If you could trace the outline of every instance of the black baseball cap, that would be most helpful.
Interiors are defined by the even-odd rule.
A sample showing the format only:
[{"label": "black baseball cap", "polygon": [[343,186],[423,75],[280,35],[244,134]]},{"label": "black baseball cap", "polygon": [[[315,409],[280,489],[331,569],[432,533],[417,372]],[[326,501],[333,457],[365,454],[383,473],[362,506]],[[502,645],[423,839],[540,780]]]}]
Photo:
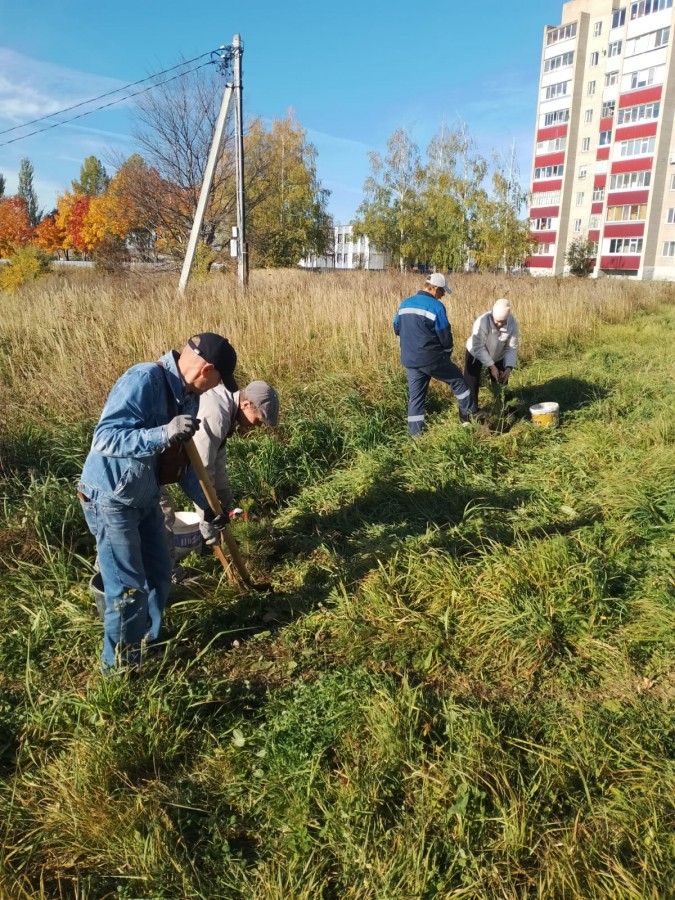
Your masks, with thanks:
[{"label": "black baseball cap", "polygon": [[236,352],[228,340],[220,335],[210,332],[205,332],[192,336],[188,341],[188,346],[205,360],[215,366],[221,376],[224,386],[231,391],[236,391],[238,386],[233,374],[236,366],[237,358]]}]

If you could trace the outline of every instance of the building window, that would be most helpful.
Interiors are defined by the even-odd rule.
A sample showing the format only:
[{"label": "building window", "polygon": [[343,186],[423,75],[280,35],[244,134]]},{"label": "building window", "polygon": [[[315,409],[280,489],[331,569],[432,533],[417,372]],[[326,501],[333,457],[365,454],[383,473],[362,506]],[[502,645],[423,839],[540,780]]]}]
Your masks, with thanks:
[{"label": "building window", "polygon": [[610,86],[614,85],[618,82],[619,72],[618,70],[614,70],[605,74],[605,86]]},{"label": "building window", "polygon": [[667,257],[675,257],[675,241],[665,241],[663,247],[662,256]]},{"label": "building window", "polygon": [[553,165],[535,168],[534,176],[534,180],[543,179],[562,176],[564,171],[564,165],[560,164],[561,165]]},{"label": "building window", "polygon": [[551,255],[551,250],[554,245],[549,243],[541,243],[537,244],[531,254],[535,256],[540,255]]},{"label": "building window", "polygon": [[533,230],[538,231],[548,231],[552,229],[552,217],[544,217],[533,220]]},{"label": "building window", "polygon": [[646,217],[646,204],[628,204],[621,206],[612,206],[607,208],[607,221],[643,221]]},{"label": "building window", "polygon": [[608,57],[613,57],[621,55],[622,45],[622,41],[618,40],[610,43],[608,47]]},{"label": "building window", "polygon": [[615,101],[614,100],[610,101],[603,102],[601,113],[601,118],[613,117],[615,112]]},{"label": "building window", "polygon": [[578,173],[578,177],[581,181],[581,179],[585,179],[587,176],[587,167],[582,165],[579,169]]},{"label": "building window", "polygon": [[667,224],[675,224],[675,208],[671,208],[667,210],[667,215],[666,220]]},{"label": "building window", "polygon": [[592,199],[594,203],[595,202],[602,201],[604,198],[604,191],[605,191],[604,187],[596,187],[593,191]]},{"label": "building window", "polygon": [[668,44],[669,40],[670,27],[666,27],[656,31],[655,36],[654,47],[657,48]]},{"label": "building window", "polygon": [[592,122],[593,114],[593,110],[588,108],[585,112],[584,116],[584,120],[586,124],[590,124]]},{"label": "building window", "polygon": [[569,121],[570,113],[569,107],[566,109],[558,110],[548,113],[544,117],[544,127],[546,127],[555,124],[561,124]]},{"label": "building window", "polygon": [[660,101],[619,109],[618,124],[632,123],[644,120],[649,120],[658,118],[660,111]]},{"label": "building window", "polygon": [[599,62],[599,51],[595,51],[590,54],[590,66],[597,66]]},{"label": "building window", "polygon": [[560,201],[560,191],[550,191],[548,192],[538,192],[533,195],[530,207],[532,209],[539,207],[558,206]]},{"label": "building window", "polygon": [[585,137],[582,142],[582,151],[587,153],[590,149],[590,144],[591,140],[590,137]]},{"label": "building window", "polygon": [[591,215],[589,222],[589,228],[592,230],[598,229],[600,224],[600,217],[596,215]]},{"label": "building window", "polygon": [[599,142],[600,146],[607,145],[611,143],[611,134],[612,134],[611,130],[600,131]]},{"label": "building window", "polygon": [[671,191],[675,190],[675,174],[674,174],[670,176],[670,189]]},{"label": "building window", "polygon": [[554,70],[572,65],[574,57],[574,50],[548,59],[544,63],[544,72],[554,71]]},{"label": "building window", "polygon": [[610,186],[610,190],[618,190],[630,188],[647,187],[651,184],[651,171],[645,171],[619,173],[611,175]]},{"label": "building window", "polygon": [[537,154],[544,152],[554,152],[564,150],[566,149],[566,137],[551,139],[547,141],[541,141],[536,144]]},{"label": "building window", "polygon": [[582,220],[580,219],[575,219],[574,222],[573,229],[574,233],[579,233],[581,232]]},{"label": "building window", "polygon": [[631,20],[672,7],[674,0],[640,0],[631,4],[631,12],[630,16]]},{"label": "building window", "polygon": [[568,25],[552,29],[547,34],[547,46],[572,37],[576,36],[577,30],[577,25],[576,22]]},{"label": "building window", "polygon": [[577,192],[576,197],[576,206],[581,206],[583,205],[584,197],[584,192]]},{"label": "building window", "polygon": [[614,10],[612,17],[612,23],[610,27],[615,28],[623,26],[625,23],[625,17],[626,11],[625,7],[620,9]]},{"label": "building window", "polygon": [[618,238],[610,240],[609,254],[629,253],[633,254],[642,252],[643,240],[642,238]]},{"label": "building window", "polygon": [[655,144],[655,138],[653,137],[638,138],[621,142],[620,147],[620,156],[625,157],[648,155],[653,153]]},{"label": "building window", "polygon": [[598,21],[594,24],[594,28],[593,33],[596,37],[601,35],[602,31],[602,21]]},{"label": "building window", "polygon": [[592,97],[595,93],[596,89],[596,82],[594,79],[593,81],[589,81],[587,87],[587,95]]},{"label": "building window", "polygon": [[630,75],[630,90],[638,89],[646,87],[650,85],[654,82],[655,74],[655,70],[652,66],[652,68],[642,70],[635,72]]},{"label": "building window", "polygon": [[568,81],[564,81],[547,86],[545,90],[545,99],[551,99],[556,97],[565,95],[567,92]]}]

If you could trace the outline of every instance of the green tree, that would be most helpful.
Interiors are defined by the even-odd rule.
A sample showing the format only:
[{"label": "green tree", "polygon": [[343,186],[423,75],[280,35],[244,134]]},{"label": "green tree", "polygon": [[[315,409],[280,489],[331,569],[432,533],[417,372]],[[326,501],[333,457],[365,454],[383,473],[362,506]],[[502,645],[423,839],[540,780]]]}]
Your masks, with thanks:
[{"label": "green tree", "polygon": [[495,158],[495,169],[492,176],[492,192],[490,196],[484,194],[479,200],[475,231],[475,256],[479,267],[486,269],[500,268],[507,272],[520,265],[532,249],[529,221],[521,217],[521,210],[527,199],[527,194],[520,184],[514,145],[509,161]]},{"label": "green tree", "polygon": [[595,246],[589,239],[580,237],[572,242],[569,246],[566,255],[566,261],[569,267],[571,274],[580,277],[587,277],[593,271],[596,253]]},{"label": "green tree", "polygon": [[105,168],[99,159],[92,154],[84,159],[80,172],[79,180],[73,180],[71,184],[73,193],[91,196],[96,196],[105,193],[110,180],[108,176]]},{"label": "green tree", "polygon": [[5,190],[6,186],[6,182],[4,177],[0,172],[0,197],[1,199],[4,195]]},{"label": "green tree", "polygon": [[399,266],[402,271],[407,262],[419,260],[421,230],[423,219],[423,205],[422,198],[426,174],[420,160],[419,149],[405,129],[398,129],[388,139],[386,156],[375,152],[369,153],[371,172],[364,185],[365,197],[358,209],[354,225],[354,236],[365,234],[379,249],[390,253],[399,259]]},{"label": "green tree", "polygon": [[25,201],[28,213],[29,220],[31,227],[35,227],[39,223],[42,214],[38,207],[38,201],[36,192],[34,188],[33,181],[34,172],[32,164],[28,158],[23,158],[20,163],[17,195]]},{"label": "green tree", "polygon": [[[275,120],[268,131],[258,119],[251,124],[245,141],[247,204],[247,233],[252,265],[267,266],[295,266],[302,257],[311,252],[325,253],[330,236],[330,219],[326,208],[329,192],[321,187],[316,170],[316,148],[306,140],[306,132],[290,112],[284,119]],[[234,188],[233,184],[226,189],[233,192]]]},{"label": "green tree", "polygon": [[483,183],[487,170],[487,162],[479,153],[465,123],[461,123],[455,128],[449,129],[444,125],[430,143],[427,150],[428,164],[427,185],[429,220],[437,226],[431,236],[433,242],[429,261],[437,267],[452,270],[462,269],[472,255],[476,240],[475,230],[480,206],[484,197]]}]

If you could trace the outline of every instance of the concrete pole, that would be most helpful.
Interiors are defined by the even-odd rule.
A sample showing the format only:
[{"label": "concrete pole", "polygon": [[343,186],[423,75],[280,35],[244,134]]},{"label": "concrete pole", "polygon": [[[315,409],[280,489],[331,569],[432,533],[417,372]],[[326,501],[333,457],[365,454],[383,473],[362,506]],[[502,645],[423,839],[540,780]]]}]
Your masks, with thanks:
[{"label": "concrete pole", "polygon": [[235,156],[236,178],[236,206],[238,237],[237,270],[239,287],[244,288],[248,285],[248,249],[246,241],[246,228],[244,178],[244,164],[242,74],[243,43],[239,34],[235,34],[233,38],[233,83],[235,107]]},{"label": "concrete pole", "polygon": [[221,106],[216,124],[197,207],[182,269],[178,289],[179,294],[184,294],[192,266],[204,216],[208,201],[218,155],[222,141],[229,106],[233,91],[232,83],[227,83],[224,90]]}]

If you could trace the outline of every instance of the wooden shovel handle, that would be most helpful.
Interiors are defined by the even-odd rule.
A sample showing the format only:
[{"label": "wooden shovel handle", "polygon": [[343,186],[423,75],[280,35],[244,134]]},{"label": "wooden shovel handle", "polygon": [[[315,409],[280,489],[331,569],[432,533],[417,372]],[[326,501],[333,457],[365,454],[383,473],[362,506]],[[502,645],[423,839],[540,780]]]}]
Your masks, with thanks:
[{"label": "wooden shovel handle", "polygon": [[[215,515],[220,515],[223,511],[214,487],[191,437],[185,443],[186,452],[210,506]],[[252,582],[236,541],[230,532],[229,527],[225,526],[220,533],[227,547],[234,566],[245,584],[250,587]],[[217,547],[213,552],[220,558]]]}]

